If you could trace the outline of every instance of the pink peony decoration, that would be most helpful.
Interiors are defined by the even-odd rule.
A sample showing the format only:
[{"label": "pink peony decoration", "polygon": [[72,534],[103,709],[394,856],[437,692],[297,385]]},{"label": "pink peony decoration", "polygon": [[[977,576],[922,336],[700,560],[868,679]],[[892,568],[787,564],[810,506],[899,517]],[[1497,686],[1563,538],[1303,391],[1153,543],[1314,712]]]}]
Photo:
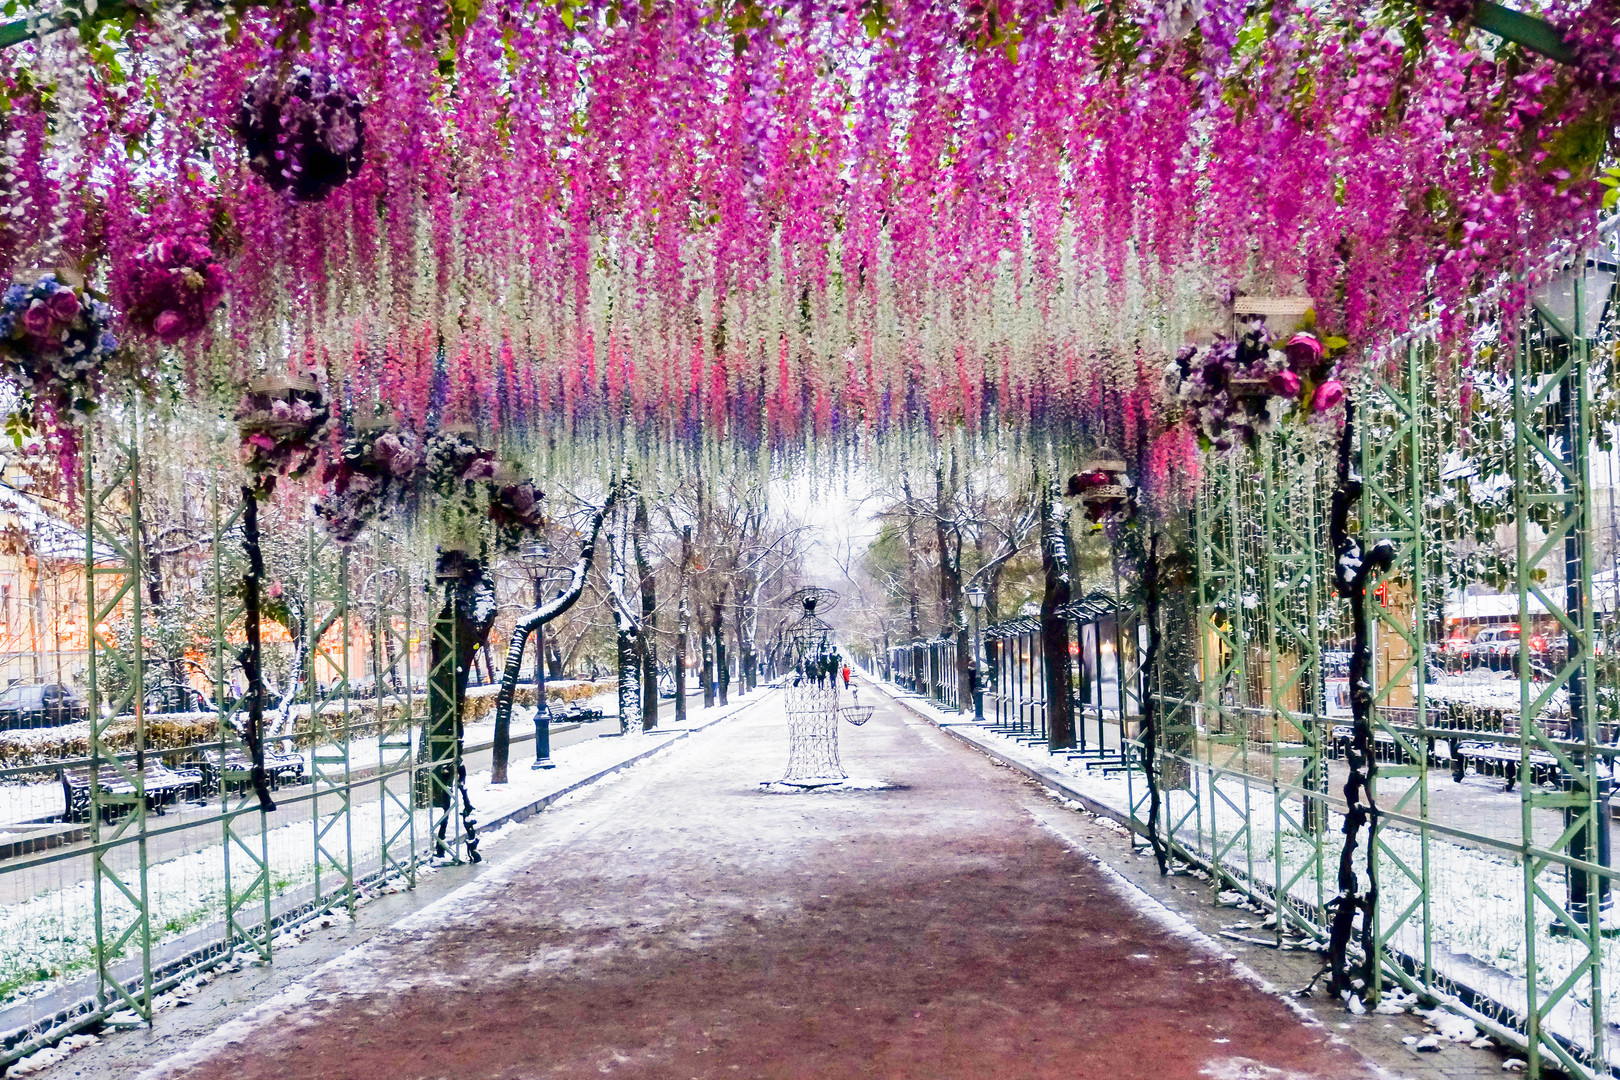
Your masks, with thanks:
[{"label": "pink peony decoration", "polygon": [[1275,395],[1292,399],[1298,396],[1302,385],[1300,376],[1292,370],[1286,369],[1273,374],[1270,378],[1270,388]]},{"label": "pink peony decoration", "polygon": [[1346,391],[1342,382],[1336,379],[1323,382],[1316,390],[1313,402],[1313,410],[1317,412],[1323,412],[1331,409],[1341,404],[1346,399]]}]

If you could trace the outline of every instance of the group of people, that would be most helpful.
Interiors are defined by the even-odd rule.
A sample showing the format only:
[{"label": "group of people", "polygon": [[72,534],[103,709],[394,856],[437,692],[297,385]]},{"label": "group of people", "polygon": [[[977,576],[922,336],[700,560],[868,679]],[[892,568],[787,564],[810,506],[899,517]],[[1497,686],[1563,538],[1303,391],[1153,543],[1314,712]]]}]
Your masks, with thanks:
[{"label": "group of people", "polygon": [[844,688],[849,689],[851,681],[851,669],[837,651],[804,657],[795,671],[795,686],[800,681],[809,681],[819,688],[831,687],[836,689],[839,677],[841,673]]}]

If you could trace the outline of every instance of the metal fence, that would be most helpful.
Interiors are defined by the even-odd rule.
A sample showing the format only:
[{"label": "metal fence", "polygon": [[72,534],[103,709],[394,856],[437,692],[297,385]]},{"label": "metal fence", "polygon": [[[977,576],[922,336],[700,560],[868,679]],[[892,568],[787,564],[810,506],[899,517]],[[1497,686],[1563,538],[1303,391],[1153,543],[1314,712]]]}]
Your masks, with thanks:
[{"label": "metal fence", "polygon": [[[1459,407],[1457,369],[1419,339],[1397,350],[1361,391],[1354,463],[1364,482],[1352,524],[1367,544],[1388,539],[1396,552],[1391,570],[1370,582],[1378,830],[1354,865],[1379,885],[1369,941],[1378,974],[1367,995],[1409,994],[1459,1007],[1492,1033],[1525,1047],[1530,1076],[1554,1068],[1580,1075],[1611,1075],[1620,1054],[1620,947],[1609,839],[1620,714],[1620,665],[1615,658],[1615,543],[1601,544],[1593,463],[1615,469],[1595,403],[1612,399],[1614,338],[1587,300],[1607,311],[1610,294],[1576,273],[1567,322],[1546,302],[1494,344],[1499,371],[1472,374],[1472,409]],[[1352,733],[1348,686],[1349,610],[1334,590],[1328,509],[1337,482],[1334,431],[1281,430],[1254,447],[1209,457],[1192,513],[1157,527],[1177,536],[1193,571],[1162,607],[1163,657],[1149,679],[1138,669],[1146,634],[1140,602],[1126,590],[1117,611],[1067,619],[1077,747],[1051,749],[1089,783],[1119,783],[1138,833],[1146,831],[1148,802],[1137,738],[1144,695],[1159,702],[1155,778],[1164,801],[1159,827],[1177,860],[1206,872],[1223,903],[1256,902],[1277,913],[1268,933],[1277,944],[1326,942],[1343,842],[1345,747]],[[1046,745],[1049,728],[1037,619],[1018,619],[986,631],[985,723],[1031,745]],[[1449,632],[1472,591],[1505,581],[1511,598],[1506,650],[1459,663]],[[897,671],[907,649],[889,655]]]},{"label": "metal fence", "polygon": [[147,650],[158,631],[143,608],[141,549],[142,420],[133,407],[102,418],[86,442],[82,507],[89,637],[83,722],[7,734],[12,765],[0,769],[0,1066],[15,1061],[71,1031],[104,1021],[150,1022],[157,997],[213,964],[244,955],[269,960],[279,928],[323,912],[351,913],[366,890],[412,886],[431,857],[455,863],[467,856],[455,799],[431,798],[432,777],[456,775],[461,745],[428,746],[429,683],[421,646],[442,620],[422,541],[374,528],[375,537],[342,551],[307,530],[301,648],[309,659],[298,700],[288,703],[264,753],[276,808],[263,808],[250,780],[251,754],[240,733],[246,704],[229,679],[241,641],[240,505],[225,493],[239,490],[222,477],[211,497],[213,537],[203,586],[212,606],[210,625],[188,626],[192,663],[207,671],[211,707],[179,715],[149,712],[163,696],[147,693]]}]

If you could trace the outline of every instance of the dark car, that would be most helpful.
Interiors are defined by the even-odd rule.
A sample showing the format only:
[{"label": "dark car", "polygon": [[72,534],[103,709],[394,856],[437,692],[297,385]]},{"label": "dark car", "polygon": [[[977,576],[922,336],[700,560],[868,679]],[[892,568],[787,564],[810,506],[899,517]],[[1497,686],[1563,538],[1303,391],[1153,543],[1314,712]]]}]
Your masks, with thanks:
[{"label": "dark car", "polygon": [[73,688],[64,684],[15,684],[0,693],[0,729],[28,728],[57,726],[84,720],[88,716],[87,703]]}]

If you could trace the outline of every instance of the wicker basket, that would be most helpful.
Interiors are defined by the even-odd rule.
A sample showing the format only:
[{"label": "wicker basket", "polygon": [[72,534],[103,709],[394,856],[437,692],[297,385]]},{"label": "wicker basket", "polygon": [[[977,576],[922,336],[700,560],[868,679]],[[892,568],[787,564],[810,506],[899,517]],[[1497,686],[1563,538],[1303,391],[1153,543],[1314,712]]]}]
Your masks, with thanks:
[{"label": "wicker basket", "polygon": [[869,705],[856,705],[840,708],[840,715],[850,724],[857,727],[865,724],[873,715],[876,707]]}]

